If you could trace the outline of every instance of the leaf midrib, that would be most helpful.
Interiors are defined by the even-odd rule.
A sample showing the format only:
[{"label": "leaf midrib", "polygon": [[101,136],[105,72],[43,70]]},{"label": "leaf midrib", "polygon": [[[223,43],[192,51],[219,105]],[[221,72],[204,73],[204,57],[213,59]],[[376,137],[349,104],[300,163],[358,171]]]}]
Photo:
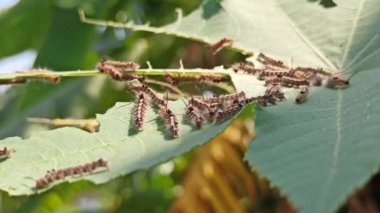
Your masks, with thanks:
[{"label": "leaf midrib", "polygon": [[357,31],[358,25],[360,18],[359,18],[362,12],[364,7],[364,2],[365,4],[366,0],[361,0],[359,3],[357,12],[356,13],[351,30],[349,34],[348,40],[344,50],[344,52],[341,59],[339,67],[341,69],[343,69],[343,65],[344,65],[347,59],[348,53],[353,43],[355,32]]}]

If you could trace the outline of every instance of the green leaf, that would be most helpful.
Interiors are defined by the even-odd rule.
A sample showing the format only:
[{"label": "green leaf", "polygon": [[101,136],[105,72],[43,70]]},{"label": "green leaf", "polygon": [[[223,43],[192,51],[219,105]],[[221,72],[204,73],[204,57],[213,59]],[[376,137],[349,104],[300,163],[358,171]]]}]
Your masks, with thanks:
[{"label": "green leaf", "polygon": [[257,132],[259,136],[250,146],[246,157],[253,166],[277,186],[294,201],[297,207],[304,212],[330,212],[334,210],[357,188],[365,183],[374,173],[378,171],[380,159],[378,153],[380,146],[378,142],[380,118],[380,89],[378,85],[380,78],[379,50],[380,46],[379,31],[380,3],[376,1],[358,1],[337,1],[338,7],[331,9],[321,9],[318,5],[291,1],[281,5],[281,9],[287,16],[299,34],[303,36],[310,46],[331,64],[349,74],[357,74],[350,81],[351,87],[342,91],[333,91],[322,89],[313,89],[308,103],[301,106],[295,106],[292,102],[294,97],[282,106],[269,109],[257,113]]},{"label": "green leaf", "polygon": [[[91,134],[75,128],[62,128],[51,131],[37,132],[27,139],[16,137],[8,138],[2,141],[2,145],[15,150],[11,157],[2,161],[0,169],[0,188],[12,195],[34,194],[35,179],[43,177],[47,170],[65,168],[85,164],[101,158],[108,159],[110,171],[101,171],[75,178],[67,178],[66,180],[71,182],[83,179],[92,181],[96,183],[103,183],[111,179],[139,169],[147,168],[157,163],[181,154],[196,146],[208,141],[225,129],[229,122],[225,122],[219,125],[207,125],[201,130],[194,130],[191,125],[185,124],[183,116],[185,106],[182,101],[170,102],[169,107],[177,114],[180,125],[180,137],[172,140],[163,123],[152,109],[148,110],[147,117],[143,132],[135,133],[131,121],[133,103],[118,103],[104,114],[96,116],[101,126],[99,132]],[[48,188],[55,185],[51,184]]]},{"label": "green leaf", "polygon": [[[251,145],[246,156],[250,163],[293,201],[300,210],[307,212],[330,212],[336,209],[350,193],[363,184],[378,170],[380,158],[378,154],[379,147],[380,101],[380,89],[378,85],[380,78],[380,35],[380,2],[372,0],[356,0],[334,1],[337,7],[326,8],[316,2],[293,0],[225,0],[221,1],[209,0],[201,7],[185,18],[179,17],[175,23],[161,28],[124,24],[93,22],[157,33],[163,33],[196,40],[212,44],[225,36],[234,39],[233,49],[243,52],[253,52],[258,51],[281,57],[284,61],[293,59],[294,65],[319,66],[329,69],[333,72],[341,71],[349,75],[356,74],[350,79],[351,87],[341,91],[334,91],[323,88],[313,88],[308,102],[297,107],[294,103],[295,91],[287,91],[288,101],[278,106],[261,109],[256,115],[257,139]],[[257,82],[250,82],[248,76],[232,75],[236,88],[249,93],[254,93],[262,89]]]}]

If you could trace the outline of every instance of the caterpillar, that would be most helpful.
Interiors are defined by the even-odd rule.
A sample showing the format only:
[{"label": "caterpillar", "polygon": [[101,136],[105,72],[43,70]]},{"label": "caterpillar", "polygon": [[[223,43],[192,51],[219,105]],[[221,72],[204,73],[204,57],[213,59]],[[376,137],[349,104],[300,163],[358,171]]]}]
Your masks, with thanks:
[{"label": "caterpillar", "polygon": [[286,100],[284,92],[283,93],[280,85],[272,85],[270,86],[269,86],[265,92],[265,95],[271,95],[275,98],[281,101]]},{"label": "caterpillar", "polygon": [[310,82],[304,78],[300,78],[302,79],[294,78],[285,76],[283,77],[282,78],[282,85],[288,87],[293,87],[306,86],[310,86]]},{"label": "caterpillar", "polygon": [[105,66],[111,66],[119,69],[128,70],[136,70],[140,68],[140,65],[137,63],[129,61],[118,61],[102,59],[98,66],[100,68],[104,67]]},{"label": "caterpillar", "polygon": [[258,103],[260,106],[264,107],[268,106],[268,103],[275,105],[276,103],[276,98],[271,94],[267,95],[266,95],[254,97],[249,98],[245,100],[245,103]]},{"label": "caterpillar", "polygon": [[326,76],[327,77],[331,75],[332,74],[326,71],[321,68],[317,68],[303,67],[298,67],[294,70],[296,71],[300,71],[306,73],[312,73],[319,74],[323,76]]},{"label": "caterpillar", "polygon": [[335,89],[344,89],[348,87],[350,85],[349,80],[344,79],[341,77],[334,75],[331,76],[331,77],[327,79],[326,87],[328,88]]},{"label": "caterpillar", "polygon": [[206,114],[209,119],[212,119],[215,115],[216,111],[220,104],[207,102],[207,99],[203,100],[200,100],[193,97],[189,100],[189,104],[199,109],[202,113]]},{"label": "caterpillar", "polygon": [[13,149],[9,149],[6,147],[5,147],[1,150],[0,148],[0,158],[6,157],[5,158],[11,157],[10,156],[14,151]]},{"label": "caterpillar", "polygon": [[309,88],[307,87],[302,87],[300,91],[295,100],[295,103],[300,104],[304,103],[307,100],[309,92]]},{"label": "caterpillar", "polygon": [[177,76],[172,74],[168,72],[165,72],[164,77],[166,81],[174,85],[178,85],[179,83],[186,82],[198,82],[198,81],[202,82],[207,81],[217,83],[229,81],[229,79],[227,76],[212,74],[202,74],[198,76]]},{"label": "caterpillar", "polygon": [[282,61],[273,59],[274,58],[271,58],[262,53],[261,52],[258,56],[257,60],[263,64],[266,65],[272,65],[278,67],[284,68],[288,68]]},{"label": "caterpillar", "polygon": [[235,93],[224,95],[216,96],[209,98],[205,99],[205,102],[210,103],[216,103],[221,104],[225,106],[224,104],[232,103],[235,99],[242,100],[246,99],[245,93],[243,92],[237,92],[239,93]]},{"label": "caterpillar", "polygon": [[186,116],[189,121],[199,129],[201,129],[203,125],[203,118],[199,112],[197,111],[195,107],[189,104],[186,108]]},{"label": "caterpillar", "polygon": [[264,69],[257,74],[259,74],[258,78],[261,79],[265,79],[267,77],[274,76],[278,76],[276,77],[282,78],[284,76],[293,77],[294,75],[294,70],[288,69],[281,69],[283,70],[278,69],[274,69],[266,68],[268,69]]},{"label": "caterpillar", "polygon": [[244,103],[238,103],[238,105],[230,108],[224,109],[219,109],[216,113],[215,117],[215,121],[216,123],[220,123],[232,117],[238,113],[242,108],[244,105]]},{"label": "caterpillar", "polygon": [[154,90],[147,86],[143,84],[137,85],[132,84],[134,83],[129,83],[128,85],[130,89],[134,91],[137,94],[143,93],[146,94],[148,101],[151,105],[154,105],[160,107],[160,106],[164,106],[166,105],[165,100],[158,95]]},{"label": "caterpillar", "polygon": [[81,175],[84,173],[92,172],[94,170],[98,168],[104,167],[108,169],[108,161],[105,160],[101,158],[97,160],[90,163],[87,163],[83,165],[73,167],[69,167],[64,169],[57,170],[53,169],[49,171],[47,171],[45,175],[41,178],[35,180],[35,188],[37,189],[41,189],[46,187],[51,183],[57,180],[59,180],[63,179],[68,176]]},{"label": "caterpillar", "polygon": [[266,78],[265,79],[265,86],[277,85],[282,84],[282,78],[278,76],[271,76]]},{"label": "caterpillar", "polygon": [[262,70],[263,69],[256,69],[254,64],[251,62],[239,62],[231,65],[231,67],[235,73],[240,72],[238,71],[243,71],[244,73],[251,74],[253,75]]},{"label": "caterpillar", "polygon": [[139,132],[143,130],[143,125],[146,114],[148,103],[147,99],[143,93],[140,93],[136,98],[136,102],[133,111],[134,111],[133,115],[133,119],[135,126]]},{"label": "caterpillar", "polygon": [[161,117],[164,121],[166,125],[168,130],[172,137],[177,138],[179,135],[179,126],[178,121],[176,116],[170,109],[165,106],[162,106],[160,110],[160,115]]},{"label": "caterpillar", "polygon": [[103,60],[96,66],[99,71],[108,75],[114,80],[121,81],[125,81],[130,80],[137,79],[141,82],[145,80],[145,76],[142,76],[130,73],[125,72],[123,71],[130,70],[137,70],[140,66],[137,64],[133,62],[121,62],[115,61]]}]

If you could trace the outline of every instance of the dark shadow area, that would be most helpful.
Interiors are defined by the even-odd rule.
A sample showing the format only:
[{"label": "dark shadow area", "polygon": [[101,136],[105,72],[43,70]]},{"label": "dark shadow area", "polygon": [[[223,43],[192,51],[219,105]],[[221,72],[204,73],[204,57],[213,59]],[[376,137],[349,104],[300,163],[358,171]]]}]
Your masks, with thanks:
[{"label": "dark shadow area", "polygon": [[334,2],[332,1],[334,0],[321,0],[319,4],[326,8],[330,8],[335,7],[338,5]]},{"label": "dark shadow area", "polygon": [[133,118],[131,118],[129,123],[130,125],[128,129],[128,136],[132,136],[138,134],[136,133],[140,133],[139,132],[136,128],[134,121],[134,117],[133,119],[134,116],[131,117]]},{"label": "dark shadow area", "polygon": [[0,159],[0,163],[8,159],[10,157],[5,156],[7,157],[1,157]]},{"label": "dark shadow area", "polygon": [[319,4],[325,8],[330,8],[335,7],[338,5],[332,0],[307,0],[310,2],[315,2],[319,1]]},{"label": "dark shadow area", "polygon": [[222,0],[209,0],[202,6],[203,12],[202,17],[206,19],[212,18],[211,17],[219,12],[222,8],[219,2]]},{"label": "dark shadow area", "polygon": [[169,128],[165,123],[163,119],[159,116],[156,118],[157,130],[161,132],[164,138],[164,140],[168,141],[172,140],[176,139],[171,136],[173,135],[170,135],[169,131],[168,127]]}]

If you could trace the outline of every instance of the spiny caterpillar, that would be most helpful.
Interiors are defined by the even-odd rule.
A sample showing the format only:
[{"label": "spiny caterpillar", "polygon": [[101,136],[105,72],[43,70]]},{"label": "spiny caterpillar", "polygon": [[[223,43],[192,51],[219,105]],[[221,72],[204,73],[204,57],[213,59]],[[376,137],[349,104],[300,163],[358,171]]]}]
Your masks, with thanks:
[{"label": "spiny caterpillar", "polygon": [[177,138],[179,135],[179,126],[177,118],[175,114],[166,106],[161,106],[160,111],[160,115],[161,117],[164,121],[166,125],[168,130],[172,137]]},{"label": "spiny caterpillar", "polygon": [[282,79],[282,85],[286,87],[293,87],[306,86],[310,86],[310,82],[308,81],[304,78],[298,79],[300,78],[296,78],[285,76],[283,76]]},{"label": "spiny caterpillar", "polygon": [[281,87],[280,85],[270,85],[265,92],[265,95],[271,95],[277,99],[281,101],[286,100],[284,92],[282,92]]},{"label": "spiny caterpillar", "polygon": [[7,158],[11,156],[10,155],[15,151],[13,149],[9,149],[6,147],[2,148],[4,149],[0,149],[0,158],[5,158],[3,157]]},{"label": "spiny caterpillar", "polygon": [[232,103],[236,100],[242,100],[246,99],[245,93],[243,92],[239,92],[237,93],[229,94],[225,95],[221,95],[212,97],[205,99],[205,102],[208,103],[217,103],[222,105],[226,107],[226,105],[230,105]]},{"label": "spiny caterpillar", "polygon": [[329,88],[334,89],[344,89],[348,87],[349,85],[349,81],[345,79],[340,76],[336,75],[331,75],[327,80],[326,86]]},{"label": "spiny caterpillar", "polygon": [[229,119],[238,113],[242,108],[245,104],[245,103],[240,102],[235,106],[233,106],[229,108],[224,109],[220,109],[216,112],[215,119],[216,123],[220,123],[228,119]]},{"label": "spiny caterpillar", "polygon": [[260,71],[262,70],[260,69],[256,69],[253,63],[251,62],[239,62],[231,65],[231,67],[235,73],[239,73],[237,72],[242,71],[245,73],[254,75],[255,74]]},{"label": "spiny caterpillar", "polygon": [[133,116],[132,118],[136,127],[138,131],[142,131],[143,129],[143,125],[145,118],[148,105],[148,101],[144,93],[140,93],[137,97],[136,95],[136,102],[133,111]]},{"label": "spiny caterpillar", "polygon": [[[262,68],[255,68],[254,64],[249,62],[234,63],[231,67],[235,73],[241,70],[246,73],[256,75],[259,80],[265,80],[265,86],[270,87],[274,86],[295,87],[297,88],[302,87],[302,92],[308,93],[304,87],[315,86],[323,86],[334,89],[343,89],[349,87],[349,79],[346,79],[339,75],[328,72],[321,68],[301,67],[296,67],[295,69],[289,68],[284,62],[272,58],[262,53],[260,53],[256,60],[260,62],[265,66]],[[275,104],[275,99],[280,100],[285,100],[284,94],[280,88],[275,91],[267,91],[265,95],[247,99],[247,101],[254,101],[265,107],[268,103]],[[302,98],[297,103],[303,103]]]},{"label": "spiny caterpillar", "polygon": [[201,114],[197,111],[195,107],[189,104],[186,108],[186,116],[189,121],[199,129],[201,129],[203,125],[204,120]]},{"label": "spiny caterpillar", "polygon": [[278,67],[284,68],[288,68],[282,61],[273,59],[274,58],[271,58],[262,53],[261,52],[258,56],[257,60],[263,64],[266,65],[272,65]]},{"label": "spiny caterpillar", "polygon": [[161,106],[165,106],[166,105],[165,100],[158,95],[154,90],[147,86],[143,84],[139,83],[138,85],[134,83],[129,82],[128,87],[137,94],[142,93],[144,93],[145,94],[149,104],[159,107]]},{"label": "spiny caterpillar", "polygon": [[168,82],[174,85],[178,85],[179,83],[188,82],[205,82],[205,81],[217,83],[230,81],[228,80],[230,79],[226,76],[214,74],[205,74],[205,73],[195,76],[186,76],[174,75],[168,72],[165,72],[164,77],[166,80]]},{"label": "spiny caterpillar", "polygon": [[309,88],[307,87],[302,87],[300,91],[295,100],[295,101],[297,104],[301,104],[305,102],[307,100],[309,92]]},{"label": "spiny caterpillar", "polygon": [[200,113],[206,115],[208,119],[213,119],[214,116],[217,108],[218,107],[218,103],[205,102],[205,100],[200,100],[194,97],[189,100],[189,104],[197,108],[198,111],[200,111]]},{"label": "spiny caterpillar", "polygon": [[140,76],[132,73],[124,72],[130,70],[132,70],[131,71],[139,69],[140,65],[134,62],[122,62],[118,61],[104,60],[104,59],[97,65],[97,69],[101,72],[106,74],[110,76],[113,80],[122,81],[137,79],[140,81],[144,81],[145,77],[144,76]]},{"label": "spiny caterpillar", "polygon": [[126,61],[121,61],[107,60],[103,59],[98,66],[100,68],[104,67],[105,66],[110,66],[123,70],[136,70],[140,68],[140,65],[134,62]]},{"label": "spiny caterpillar", "polygon": [[259,74],[258,79],[263,79],[263,81],[266,77],[275,76],[276,76],[280,78],[284,76],[291,77],[295,76],[294,75],[294,71],[293,70],[283,69],[277,69],[269,68],[267,69],[261,69],[263,70],[258,73]]},{"label": "spiny caterpillar", "polygon": [[83,175],[83,173],[90,173],[97,169],[98,168],[107,168],[108,170],[108,162],[101,158],[97,160],[90,163],[86,163],[86,164],[78,166],[70,167],[63,169],[58,170],[52,169],[51,171],[47,171],[45,175],[39,179],[35,180],[35,188],[37,189],[41,189],[46,187],[51,183],[57,180],[61,180],[68,176]]}]

